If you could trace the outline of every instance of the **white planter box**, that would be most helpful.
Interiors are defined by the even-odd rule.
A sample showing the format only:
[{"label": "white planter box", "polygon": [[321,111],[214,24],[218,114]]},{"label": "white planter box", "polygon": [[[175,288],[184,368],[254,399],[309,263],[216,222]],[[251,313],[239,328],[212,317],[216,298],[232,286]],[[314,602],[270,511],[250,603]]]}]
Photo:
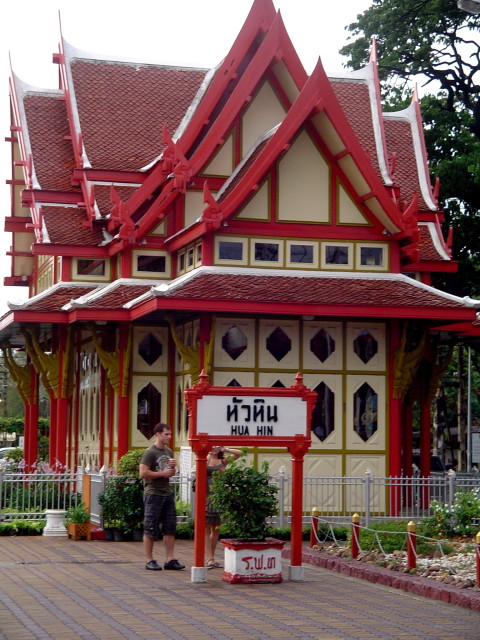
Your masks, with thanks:
[{"label": "white planter box", "polygon": [[268,537],[265,541],[241,541],[234,539],[222,539],[221,542],[225,547],[223,580],[230,583],[273,583],[282,581],[281,552],[285,542]]}]

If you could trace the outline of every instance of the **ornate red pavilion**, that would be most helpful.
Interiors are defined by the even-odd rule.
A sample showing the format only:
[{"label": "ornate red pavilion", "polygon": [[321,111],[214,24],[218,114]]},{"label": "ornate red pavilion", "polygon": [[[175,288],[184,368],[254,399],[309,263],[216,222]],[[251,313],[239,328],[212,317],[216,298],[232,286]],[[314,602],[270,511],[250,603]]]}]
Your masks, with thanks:
[{"label": "ornate red pavilion", "polygon": [[[367,66],[358,72],[327,76],[320,61],[308,76],[271,0],[256,0],[226,58],[213,70],[107,59],[81,52],[63,40],[54,60],[60,70],[59,90],[34,89],[13,75],[11,82],[12,212],[4,228],[13,234],[12,271],[4,284],[28,286],[30,298],[0,318],[3,356],[25,404],[25,454],[28,465],[37,459],[38,384],[42,384],[50,397],[50,457],[71,467],[113,465],[128,449],[148,446],[154,424],[162,419],[173,426],[177,450],[189,443],[184,394],[204,369],[215,386],[289,387],[300,370],[305,385],[318,393],[312,423],[312,446],[305,460],[306,475],[363,475],[367,469],[378,475],[408,474],[412,466],[412,410],[416,402],[420,408],[422,472],[429,473],[431,401],[448,359],[447,342],[471,331],[480,302],[450,295],[432,286],[432,275],[456,270],[449,244],[442,235],[437,186],[431,186],[417,95],[403,112],[382,113],[375,49]],[[273,473],[289,461],[285,451],[252,448],[251,453],[270,462]],[[15,353],[20,349],[27,352],[26,365]]]}]

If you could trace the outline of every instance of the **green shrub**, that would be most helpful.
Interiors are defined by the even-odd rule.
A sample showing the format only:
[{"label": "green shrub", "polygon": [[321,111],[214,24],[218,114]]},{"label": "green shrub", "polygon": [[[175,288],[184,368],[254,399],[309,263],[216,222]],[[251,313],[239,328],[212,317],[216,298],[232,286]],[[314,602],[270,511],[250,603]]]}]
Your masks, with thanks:
[{"label": "green shrub", "polygon": [[268,463],[264,462],[260,470],[256,469],[253,464],[247,464],[245,451],[240,459],[230,463],[223,471],[215,472],[212,477],[212,506],[222,514],[223,530],[228,532],[231,537],[245,540],[252,539],[263,540],[268,534],[270,528],[266,521],[278,512],[277,487],[270,484],[270,478],[268,468]]},{"label": "green shrub", "polygon": [[117,466],[117,468],[119,475],[136,478],[139,479],[139,466],[141,458],[144,452],[144,449],[137,449],[133,450],[130,450],[119,459]]},{"label": "green shrub", "polygon": [[379,551],[383,550],[387,554],[397,550],[406,549],[406,541],[407,523],[403,521],[395,521],[391,522],[380,522],[369,525],[368,529],[360,528],[359,540],[360,546],[363,551],[368,552],[372,550]]},{"label": "green shrub", "polygon": [[451,507],[444,503],[436,501],[430,502],[430,507],[433,513],[430,517],[426,518],[422,521],[429,535],[442,538],[449,537],[456,535],[465,536],[477,534],[478,525],[472,525],[472,518],[480,518],[480,489],[477,488],[471,491],[457,492],[452,506]]},{"label": "green shrub", "polygon": [[108,528],[115,527],[128,531],[140,528],[143,522],[143,484],[139,479],[135,479],[131,477],[115,476],[108,479],[105,488],[98,496],[98,502],[102,506],[103,512],[104,526]]},{"label": "green shrub", "polygon": [[0,523],[0,536],[21,535],[41,535],[46,524],[46,520],[15,520],[13,521]]},{"label": "green shrub", "polygon": [[177,525],[176,536],[177,539],[193,540],[194,536],[194,531],[193,522],[189,522],[187,523],[181,523]]},{"label": "green shrub", "polygon": [[83,503],[80,503],[71,507],[66,511],[65,519],[67,522],[71,522],[75,524],[82,524],[88,522],[90,515]]}]

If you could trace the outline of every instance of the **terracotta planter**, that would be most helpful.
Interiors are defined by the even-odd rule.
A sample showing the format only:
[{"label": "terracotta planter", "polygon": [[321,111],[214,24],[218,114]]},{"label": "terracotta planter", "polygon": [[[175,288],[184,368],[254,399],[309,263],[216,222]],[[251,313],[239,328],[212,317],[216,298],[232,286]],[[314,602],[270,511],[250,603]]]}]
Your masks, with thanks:
[{"label": "terracotta planter", "polygon": [[272,538],[268,538],[264,541],[242,541],[234,539],[220,539],[225,548],[225,556],[223,580],[230,583],[276,583],[282,581],[281,566],[281,552],[285,542]]},{"label": "terracotta planter", "polygon": [[87,541],[91,539],[91,531],[90,520],[85,523],[78,523],[68,522],[67,529],[68,537],[73,539],[78,540],[85,537]]}]

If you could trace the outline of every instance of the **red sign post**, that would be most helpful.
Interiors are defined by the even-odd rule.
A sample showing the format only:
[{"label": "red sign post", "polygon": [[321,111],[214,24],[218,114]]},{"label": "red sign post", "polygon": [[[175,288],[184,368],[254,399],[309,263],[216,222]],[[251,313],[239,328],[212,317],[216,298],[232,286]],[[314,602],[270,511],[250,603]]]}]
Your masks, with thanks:
[{"label": "red sign post", "polygon": [[290,579],[297,580],[303,579],[302,558],[302,510],[303,488],[303,459],[311,444],[310,423],[317,394],[303,385],[303,377],[299,372],[295,378],[295,383],[291,388],[215,387],[210,385],[206,374],[202,371],[199,382],[184,393],[189,414],[189,441],[196,456],[196,491],[195,514],[194,563],[192,570],[192,582],[202,582],[206,581],[205,556],[205,520],[207,473],[207,456],[213,446],[287,447],[291,455],[292,465],[292,507]]}]

